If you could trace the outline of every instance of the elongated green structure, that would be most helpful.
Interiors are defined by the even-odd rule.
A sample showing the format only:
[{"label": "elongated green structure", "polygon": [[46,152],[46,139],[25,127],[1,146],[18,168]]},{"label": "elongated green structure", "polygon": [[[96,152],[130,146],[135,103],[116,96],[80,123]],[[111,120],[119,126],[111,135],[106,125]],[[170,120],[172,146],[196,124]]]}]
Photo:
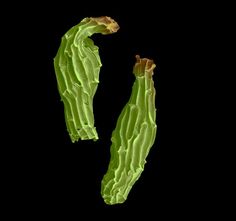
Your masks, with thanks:
[{"label": "elongated green structure", "polygon": [[138,56],[136,56],[137,61],[134,67],[133,72],[136,78],[132,89],[132,93],[130,99],[123,109],[118,119],[116,127],[112,134],[111,142],[112,142],[110,153],[112,154],[107,172],[103,178],[101,186],[101,193],[106,204],[114,204],[123,203],[126,199],[132,187],[139,177],[144,169],[144,166],[146,162],[146,158],[154,142],[156,135],[156,122],[155,93],[154,83],[152,77],[155,66],[152,60],[144,58],[142,59]]},{"label": "elongated green structure", "polygon": [[116,32],[119,28],[118,24],[114,20],[109,17],[103,16],[104,17],[92,18],[85,18],[77,25],[73,27],[62,37],[61,44],[54,60],[54,65],[58,86],[59,93],[64,104],[65,119],[67,128],[72,142],[78,141],[79,139],[84,140],[92,139],[97,141],[98,135],[94,125],[93,104],[93,100],[99,81],[99,74],[102,64],[99,55],[98,48],[89,37],[94,33],[109,34]]}]

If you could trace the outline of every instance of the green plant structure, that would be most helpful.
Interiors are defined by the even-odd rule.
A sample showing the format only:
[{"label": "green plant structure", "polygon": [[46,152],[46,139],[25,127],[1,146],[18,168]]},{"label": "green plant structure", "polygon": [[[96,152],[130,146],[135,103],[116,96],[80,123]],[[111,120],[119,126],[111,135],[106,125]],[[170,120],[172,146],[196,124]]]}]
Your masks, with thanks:
[{"label": "green plant structure", "polygon": [[157,125],[156,124],[155,91],[153,77],[153,72],[155,65],[153,61],[149,59],[136,56],[137,61],[134,66],[133,71],[135,77],[135,81],[132,88],[131,96],[128,102],[124,107],[118,119],[115,130],[113,131],[111,140],[112,144],[110,150],[111,157],[107,172],[103,178],[101,185],[101,194],[106,204],[114,204],[123,203],[126,199],[132,187],[139,178],[144,168],[146,162],[146,158],[155,141]]},{"label": "green plant structure", "polygon": [[93,40],[88,38],[95,33],[108,34],[115,33],[119,28],[118,24],[111,18],[106,16],[102,17],[92,18],[86,18],[66,32],[64,36],[62,37],[60,46],[54,60],[54,67],[56,74],[57,83],[60,96],[64,104],[64,109],[66,126],[72,142],[78,141],[79,139],[84,140],[98,140],[98,135],[94,124],[93,103],[93,99],[96,92],[99,81],[99,74],[102,64],[99,56],[98,47],[94,45]]}]

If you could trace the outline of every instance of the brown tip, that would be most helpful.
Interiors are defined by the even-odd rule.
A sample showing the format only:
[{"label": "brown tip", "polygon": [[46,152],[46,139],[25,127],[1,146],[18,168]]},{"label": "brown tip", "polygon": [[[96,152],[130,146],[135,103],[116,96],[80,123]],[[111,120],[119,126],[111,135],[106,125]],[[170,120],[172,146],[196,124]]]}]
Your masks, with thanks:
[{"label": "brown tip", "polygon": [[95,17],[97,18],[90,17],[91,21],[95,21],[98,25],[105,25],[106,29],[105,33],[103,34],[109,34],[117,32],[119,30],[119,26],[117,22],[113,19],[107,16],[103,16],[99,17]]},{"label": "brown tip", "polygon": [[153,71],[156,66],[153,60],[145,58],[140,58],[140,56],[138,55],[134,56],[136,57],[136,62],[133,69],[133,73],[137,76],[144,76],[145,72],[146,73],[151,77],[153,75]]}]

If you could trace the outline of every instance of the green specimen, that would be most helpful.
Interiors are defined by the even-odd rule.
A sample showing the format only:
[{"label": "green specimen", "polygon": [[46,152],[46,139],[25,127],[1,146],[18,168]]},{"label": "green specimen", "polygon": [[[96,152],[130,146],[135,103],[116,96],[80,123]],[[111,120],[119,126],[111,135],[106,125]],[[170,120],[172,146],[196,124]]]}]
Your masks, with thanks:
[{"label": "green specimen", "polygon": [[114,20],[109,17],[103,16],[104,17],[92,18],[85,18],[77,25],[73,27],[62,37],[60,46],[56,56],[54,59],[54,65],[58,86],[59,93],[64,104],[65,119],[67,128],[72,142],[78,141],[79,139],[84,140],[90,139],[97,140],[98,138],[97,132],[94,126],[93,103],[93,98],[97,89],[97,86],[99,82],[99,77],[100,67],[102,66],[98,51],[98,47],[94,45],[93,41],[88,37],[95,33],[108,34],[116,32],[119,28],[118,24]]},{"label": "green specimen", "polygon": [[103,178],[101,186],[101,193],[106,204],[112,204],[123,203],[126,199],[132,187],[139,177],[144,169],[144,166],[146,162],[146,158],[154,142],[156,135],[156,120],[155,93],[154,83],[152,77],[155,65],[152,60],[144,58],[142,59],[138,56],[136,56],[137,61],[134,67],[133,72],[136,78],[132,89],[132,93],[130,99],[122,111],[118,119],[116,127],[112,134],[111,142],[112,140],[111,151],[111,158],[107,172]]}]

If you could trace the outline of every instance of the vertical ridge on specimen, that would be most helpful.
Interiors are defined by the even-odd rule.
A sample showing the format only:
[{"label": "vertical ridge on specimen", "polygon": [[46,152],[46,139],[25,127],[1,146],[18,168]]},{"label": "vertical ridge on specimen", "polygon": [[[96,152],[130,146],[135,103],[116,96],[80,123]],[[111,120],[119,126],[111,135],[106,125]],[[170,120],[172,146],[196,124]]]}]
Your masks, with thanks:
[{"label": "vertical ridge on specimen", "polygon": [[116,127],[112,134],[111,142],[112,142],[110,153],[111,153],[111,157],[107,172],[103,178],[101,186],[101,193],[106,204],[112,204],[123,203],[126,199],[132,187],[139,177],[144,169],[144,166],[146,162],[146,158],[155,140],[156,134],[156,120],[155,93],[154,83],[152,77],[155,66],[154,62],[152,60],[145,58],[140,59],[138,55],[136,57],[137,60],[134,66],[133,72],[135,76],[135,81],[132,90],[131,96],[128,102],[123,109],[118,119]]},{"label": "vertical ridge on specimen", "polygon": [[97,140],[98,136],[94,123],[93,106],[93,98],[96,92],[99,81],[99,74],[102,64],[99,55],[98,48],[89,37],[94,33],[109,34],[116,32],[119,28],[118,24],[114,20],[109,17],[103,16],[104,17],[92,18],[85,18],[80,23],[73,27],[62,37],[60,46],[54,60],[54,67],[56,75],[59,93],[64,104],[65,119],[67,128],[72,142],[78,141],[79,139],[84,140],[90,139]]}]

